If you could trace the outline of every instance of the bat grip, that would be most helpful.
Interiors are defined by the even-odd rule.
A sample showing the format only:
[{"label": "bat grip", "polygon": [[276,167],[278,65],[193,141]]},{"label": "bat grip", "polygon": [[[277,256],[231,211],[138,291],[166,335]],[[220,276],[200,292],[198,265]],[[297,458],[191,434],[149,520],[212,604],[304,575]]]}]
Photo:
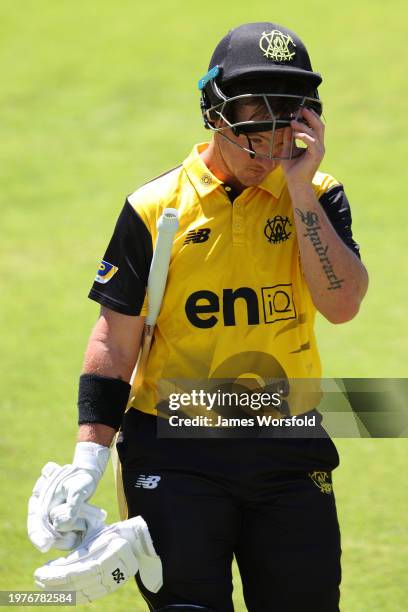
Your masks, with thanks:
[{"label": "bat grip", "polygon": [[145,324],[145,337],[152,337],[154,332],[154,324]]}]

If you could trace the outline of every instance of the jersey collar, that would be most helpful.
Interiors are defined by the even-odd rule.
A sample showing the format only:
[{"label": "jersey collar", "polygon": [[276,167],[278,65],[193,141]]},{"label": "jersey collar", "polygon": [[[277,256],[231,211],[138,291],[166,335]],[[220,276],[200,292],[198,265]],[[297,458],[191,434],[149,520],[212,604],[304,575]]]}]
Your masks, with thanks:
[{"label": "jersey collar", "polygon": [[[208,143],[201,143],[194,146],[192,151],[185,161],[183,162],[183,166],[191,183],[198,194],[201,198],[207,195],[223,184],[208,168],[199,154],[208,147]],[[275,170],[268,175],[257,188],[263,189],[272,194],[277,200],[280,196],[285,183],[285,179],[282,167],[278,166]]]},{"label": "jersey collar", "polygon": [[285,184],[285,178],[283,170],[280,165],[268,175],[266,177],[259,186],[261,188],[267,191],[272,194],[274,198],[278,199],[280,196],[282,191]]},{"label": "jersey collar", "polygon": [[196,145],[195,145],[191,153],[183,163],[183,166],[187,175],[195,190],[201,198],[209,194],[222,184],[222,183],[208,168],[199,154],[208,146],[208,143],[201,143]]}]

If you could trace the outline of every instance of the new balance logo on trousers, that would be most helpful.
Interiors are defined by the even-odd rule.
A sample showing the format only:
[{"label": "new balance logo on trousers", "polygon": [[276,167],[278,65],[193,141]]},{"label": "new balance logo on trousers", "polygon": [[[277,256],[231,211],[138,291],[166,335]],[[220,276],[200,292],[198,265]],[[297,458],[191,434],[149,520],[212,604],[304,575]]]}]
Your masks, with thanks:
[{"label": "new balance logo on trousers", "polygon": [[140,474],[142,475],[139,475],[136,482],[134,486],[137,488],[153,489],[157,488],[158,484],[161,479],[161,477],[156,475],[151,475],[147,476]]}]

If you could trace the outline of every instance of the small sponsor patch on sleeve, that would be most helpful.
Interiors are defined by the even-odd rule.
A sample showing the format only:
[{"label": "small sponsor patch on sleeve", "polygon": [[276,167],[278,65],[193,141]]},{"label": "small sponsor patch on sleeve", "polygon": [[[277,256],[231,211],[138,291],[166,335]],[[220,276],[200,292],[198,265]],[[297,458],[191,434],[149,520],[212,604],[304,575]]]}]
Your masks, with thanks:
[{"label": "small sponsor patch on sleeve", "polygon": [[102,260],[99,266],[95,279],[95,281],[102,284],[106,284],[115,274],[118,270],[118,268],[112,264],[106,261]]}]

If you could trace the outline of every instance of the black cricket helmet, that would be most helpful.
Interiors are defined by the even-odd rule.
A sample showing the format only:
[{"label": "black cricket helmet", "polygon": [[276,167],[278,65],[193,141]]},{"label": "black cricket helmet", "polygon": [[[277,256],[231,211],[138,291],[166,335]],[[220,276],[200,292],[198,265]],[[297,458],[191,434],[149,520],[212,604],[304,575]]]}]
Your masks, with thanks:
[{"label": "black cricket helmet", "polygon": [[[308,53],[304,44],[295,33],[279,25],[268,22],[243,24],[229,31],[216,47],[210,62],[208,72],[198,83],[201,94],[201,108],[205,127],[219,133],[224,137],[247,151],[252,158],[256,156],[271,159],[285,159],[273,155],[275,135],[276,130],[290,126],[291,119],[302,120],[301,109],[307,107],[322,115],[322,106],[317,90],[322,81],[321,75],[313,71]],[[268,154],[257,152],[257,148],[252,144],[250,135],[256,132],[271,132]],[[242,105],[250,105],[255,108],[250,120],[240,121],[237,112]],[[245,134],[247,146],[241,145],[227,137],[230,129],[236,135]],[[291,151],[285,158],[291,158],[296,148],[292,142]]]}]

